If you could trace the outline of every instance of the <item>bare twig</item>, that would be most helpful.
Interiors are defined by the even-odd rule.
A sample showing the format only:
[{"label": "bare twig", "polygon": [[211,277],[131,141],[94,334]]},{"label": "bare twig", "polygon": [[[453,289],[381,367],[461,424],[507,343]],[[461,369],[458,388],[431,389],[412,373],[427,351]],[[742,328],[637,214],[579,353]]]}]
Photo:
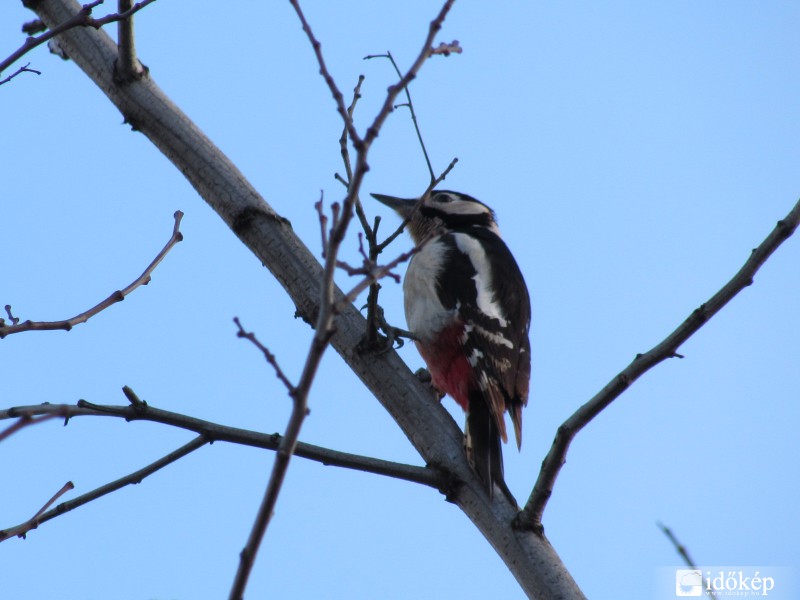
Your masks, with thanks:
[{"label": "bare twig", "polygon": [[41,72],[37,70],[28,68],[30,64],[30,62],[25,65],[19,68],[12,74],[4,79],[0,80],[0,85],[7,83],[19,75],[24,72],[28,72],[36,74],[41,76]]},{"label": "bare twig", "polygon": [[[12,313],[12,307],[8,304],[4,306],[4,308],[9,319],[12,324],[14,325],[18,324],[20,319],[18,317],[14,317]],[[4,322],[1,318],[0,320],[0,324],[1,326]]]},{"label": "bare twig", "polygon": [[314,206],[318,213],[321,233],[321,239],[322,257],[326,259],[326,255],[328,246],[328,233],[327,228],[328,222],[328,218],[324,210],[322,192],[320,198],[314,205]]},{"label": "bare twig", "polygon": [[[322,285],[322,296],[319,314],[316,321],[315,332],[299,383],[291,388],[290,395],[293,400],[292,411],[284,435],[279,444],[270,477],[247,542],[240,555],[240,561],[229,596],[231,600],[243,599],[244,593],[257,553],[272,517],[292,456],[296,449],[301,428],[308,413],[308,395],[320,361],[333,333],[332,325],[333,279],[338,244],[331,241],[326,250],[325,274]],[[333,226],[331,239],[335,238],[336,225]],[[338,218],[334,214],[334,223]]]},{"label": "bare twig", "polygon": [[[355,211],[365,235],[371,247],[373,245],[379,222],[377,218],[373,227],[370,226],[368,221],[358,194],[356,194],[354,198]],[[341,153],[348,179],[345,183],[346,187],[350,190],[350,182],[353,177],[352,169],[347,142],[347,128],[345,125],[340,141]],[[348,108],[348,117],[352,120],[355,107],[357,101],[360,97],[360,89],[364,79],[362,74],[354,91],[353,101]]]},{"label": "bare twig", "polygon": [[[348,140],[349,140],[347,123],[344,124],[342,133],[339,140],[340,147],[340,151],[345,169],[346,179],[338,175],[338,179],[348,188],[349,184],[353,177],[352,165],[350,160]],[[359,75],[358,81],[353,91],[353,97],[351,102],[347,109],[348,118],[352,122],[356,105],[361,96],[361,87],[364,81],[364,75]]]},{"label": "bare twig", "polygon": [[259,341],[254,333],[245,331],[240,322],[239,317],[234,317],[234,322],[238,328],[237,337],[243,338],[248,340],[258,348],[262,353],[267,361],[274,369],[278,378],[288,390],[291,396],[294,392],[294,387],[277,362],[275,355],[265,346]]},{"label": "bare twig", "polygon": [[414,247],[410,250],[401,254],[393,260],[383,266],[375,264],[370,264],[366,259],[364,266],[359,269],[354,269],[351,274],[362,274],[366,276],[347,293],[340,303],[352,303],[366,289],[381,279],[388,276],[393,277],[398,282],[400,277],[390,272],[396,267],[404,262],[408,261],[412,256],[420,251],[430,239],[426,239],[418,245]]},{"label": "bare twig", "polygon": [[[147,466],[121,478],[97,488],[72,500],[63,502],[47,512],[40,512],[31,519],[19,525],[0,531],[0,542],[15,536],[24,537],[26,533],[36,528],[42,523],[128,485],[140,483],[146,477],[208,443],[208,439],[201,435],[190,442]],[[70,489],[72,484],[68,483],[49,503],[45,505],[45,509],[62,494]]]},{"label": "bare twig", "polygon": [[[401,106],[405,106],[409,108],[410,114],[425,161],[432,181],[436,179],[432,165],[422,137],[421,133],[408,86],[407,84],[404,88],[407,101],[406,103],[394,106],[394,108]],[[364,61],[375,58],[387,58],[391,63],[398,77],[402,79],[402,74],[390,51],[387,51],[386,54],[370,55],[364,57]],[[431,56],[434,52],[431,49]]]},{"label": "bare twig", "polygon": [[6,530],[0,530],[0,542],[15,536],[24,538],[27,532],[37,527],[42,521],[42,517],[46,510],[63,495],[74,488],[74,484],[70,480],[61,487],[35,514],[32,518],[26,521],[21,524]]},{"label": "bare twig", "polygon": [[23,428],[32,425],[37,424],[50,419],[55,418],[62,415],[54,413],[46,415],[43,415],[35,418],[29,415],[24,415],[20,417],[18,421],[0,432],[0,442],[1,442]]},{"label": "bare twig", "polygon": [[669,527],[666,526],[662,523],[658,522],[657,525],[667,537],[673,545],[678,553],[682,558],[687,566],[694,568],[696,568],[696,565],[690,556],[687,549],[677,539]]},{"label": "bare twig", "polygon": [[[370,286],[367,301],[367,329],[364,342],[365,348],[385,350],[379,342],[378,331],[381,327],[381,320],[385,325],[385,319],[379,313],[378,297],[381,286],[375,281]],[[437,179],[434,172],[420,129],[408,86],[410,79],[403,87],[406,96],[407,102],[403,104],[393,105],[393,109],[403,105],[408,107],[417,136],[431,179],[431,183],[423,198],[441,181],[454,166],[458,159],[454,159],[443,174]],[[374,229],[370,229],[365,217],[359,216],[363,229],[367,235],[369,246],[369,259],[374,264],[381,253],[403,230],[409,220],[404,220],[391,236],[380,245],[377,241],[377,230],[380,222],[377,216]],[[385,54],[371,55],[365,56],[364,60],[376,58],[387,58],[391,63],[398,77],[403,80],[402,74],[390,51]],[[388,337],[388,347],[392,347],[394,338],[391,332]],[[430,47],[428,56],[442,53]],[[391,327],[390,331],[401,331]],[[356,209],[360,209],[359,203]]]},{"label": "bare twig", "polygon": [[689,317],[663,341],[644,354],[637,355],[632,362],[591,399],[581,407],[559,427],[552,446],[542,465],[539,475],[527,503],[516,519],[516,526],[523,528],[540,529],[544,510],[552,492],[557,477],[566,460],[566,454],[575,435],[643,374],[666,359],[677,356],[677,349],[742,290],[753,283],[753,278],[760,267],[779,246],[792,235],[800,222],[800,202],[799,200],[785,218],[781,220],[767,237],[752,253],[741,269],[715,294],[705,303],[693,311]]},{"label": "bare twig", "polygon": [[40,508],[32,518],[30,521],[37,522],[41,515],[54,503],[62,496],[66,493],[75,488],[74,484],[70,481],[68,481]]},{"label": "bare twig", "polygon": [[[378,265],[367,253],[364,248],[363,242],[364,236],[363,232],[358,232],[358,249],[362,259],[362,263],[360,267],[355,267],[345,261],[337,260],[336,266],[346,272],[349,276],[370,275]],[[387,271],[383,276],[392,278],[396,283],[400,283],[401,279],[398,275]]]},{"label": "bare twig", "polygon": [[[77,405],[61,404],[44,404],[11,408],[0,411],[0,420],[51,415],[67,419],[85,416],[122,418],[127,421],[146,421],[159,423],[200,434],[210,441],[230,443],[273,451],[278,449],[283,436],[276,433],[270,434],[228,426],[157,408],[140,401],[138,405],[122,406],[100,405],[81,400]],[[299,441],[293,455],[328,466],[340,467],[422,484],[434,488],[440,488],[442,477],[433,469],[339,451]],[[128,388],[126,395],[129,399],[132,391]]]},{"label": "bare twig", "polygon": [[[121,82],[127,82],[139,78],[144,74],[145,70],[139,62],[136,56],[136,52],[134,34],[134,20],[131,12],[129,17],[123,18],[118,21],[118,45],[119,49],[116,67],[118,80]],[[131,0],[118,0],[118,10],[119,14],[128,14],[134,6]]]},{"label": "bare twig", "polygon": [[[368,260],[373,264],[377,261],[378,254],[375,250],[378,229],[380,224],[380,217],[376,217],[372,228],[369,223],[358,195],[355,195],[355,210],[361,226],[368,243],[369,251]],[[367,305],[368,311],[366,341],[369,348],[377,346],[378,336],[374,317],[380,285],[376,282],[370,286]],[[340,140],[341,153],[347,177],[347,182],[338,177],[349,191],[350,183],[353,178],[353,174],[349,151],[347,131],[349,131],[345,123]],[[355,88],[352,102],[348,109],[348,117],[352,120],[356,103],[360,96],[360,89],[364,79],[362,74]]]},{"label": "bare twig", "polygon": [[183,235],[179,230],[180,222],[183,216],[182,211],[175,211],[174,216],[174,223],[172,235],[164,247],[157,255],[140,276],[124,289],[115,291],[107,298],[95,306],[69,319],[49,322],[37,322],[28,320],[10,325],[6,325],[0,322],[0,339],[12,334],[28,331],[63,330],[70,331],[75,325],[83,323],[114,304],[121,301],[137,288],[150,282],[152,273],[158,265],[172,248],[183,239]]},{"label": "bare twig", "polygon": [[156,0],[143,0],[133,5],[130,9],[123,12],[113,13],[99,19],[94,19],[91,15],[93,10],[105,0],[97,0],[82,6],[81,10],[72,17],[39,36],[26,38],[25,42],[7,58],[0,63],[0,73],[31,50],[60,34],[72,28],[83,26],[90,26],[96,29],[110,23],[126,19]]},{"label": "bare twig", "polygon": [[401,223],[384,241],[377,245],[377,250],[380,253],[402,233],[407,225],[425,200],[437,185],[446,179],[447,176],[456,165],[459,158],[454,158],[443,172],[431,182],[425,191],[420,197],[419,201],[412,211]]},{"label": "bare twig", "polygon": [[[684,561],[684,563],[692,569],[698,569],[696,564],[689,555],[688,551],[684,545],[680,543],[670,528],[662,523],[658,522],[657,525],[667,537],[673,545],[678,553]],[[706,590],[709,597],[713,598],[717,597],[715,592],[710,586],[706,586],[706,577],[701,577],[704,583],[702,587]]]},{"label": "bare twig", "polygon": [[336,105],[336,108],[343,120],[349,136],[357,150],[362,143],[362,139],[355,129],[351,115],[349,114],[344,102],[344,98],[328,69],[321,51],[321,45],[314,35],[297,0],[290,0],[293,7],[300,20],[303,29],[310,42],[320,68],[320,74],[323,78],[332,94]]}]

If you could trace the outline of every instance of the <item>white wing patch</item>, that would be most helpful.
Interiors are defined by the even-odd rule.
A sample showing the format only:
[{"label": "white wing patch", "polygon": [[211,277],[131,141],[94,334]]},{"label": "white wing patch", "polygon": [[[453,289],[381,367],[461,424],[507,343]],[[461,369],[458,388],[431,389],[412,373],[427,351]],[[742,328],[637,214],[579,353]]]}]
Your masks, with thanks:
[{"label": "white wing patch", "polygon": [[491,267],[485,251],[480,243],[472,237],[463,233],[454,233],[453,235],[457,248],[469,258],[476,273],[473,277],[476,287],[478,308],[489,317],[498,319],[502,327],[506,327],[508,323],[501,307],[493,298],[493,291],[491,287]]},{"label": "white wing patch", "polygon": [[481,336],[493,344],[505,346],[513,350],[514,344],[501,333],[492,332],[474,322],[471,322],[466,324],[462,339],[462,343],[466,344],[469,336],[474,333],[473,332]]}]

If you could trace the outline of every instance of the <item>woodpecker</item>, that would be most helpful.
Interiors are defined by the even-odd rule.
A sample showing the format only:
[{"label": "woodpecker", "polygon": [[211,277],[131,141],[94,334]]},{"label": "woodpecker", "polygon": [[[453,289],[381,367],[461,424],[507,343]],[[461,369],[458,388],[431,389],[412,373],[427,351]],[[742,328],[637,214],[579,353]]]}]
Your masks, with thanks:
[{"label": "woodpecker", "polygon": [[409,263],[403,284],[406,321],[417,347],[429,370],[434,388],[453,397],[466,413],[465,447],[470,463],[492,496],[495,484],[516,505],[504,481],[501,440],[507,442],[505,411],[509,413],[514,428],[517,447],[521,447],[522,409],[527,403],[530,373],[530,301],[526,284],[516,261],[501,237],[493,209],[467,194],[444,190],[435,190],[423,199],[404,199],[378,194],[371,195],[409,221],[406,229],[419,249]]}]

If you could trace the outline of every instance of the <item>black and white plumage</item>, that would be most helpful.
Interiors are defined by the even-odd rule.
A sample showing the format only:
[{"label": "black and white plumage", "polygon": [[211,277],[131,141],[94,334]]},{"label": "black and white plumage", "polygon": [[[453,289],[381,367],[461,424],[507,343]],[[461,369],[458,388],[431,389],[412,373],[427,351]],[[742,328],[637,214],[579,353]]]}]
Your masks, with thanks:
[{"label": "black and white plumage", "polygon": [[418,199],[407,200],[378,194],[372,195],[405,218],[411,216],[407,228],[415,243],[422,246],[409,263],[404,282],[405,311],[408,327],[429,370],[435,387],[452,396],[467,413],[466,448],[471,463],[491,494],[495,483],[513,501],[504,481],[501,440],[507,441],[505,411],[510,414],[518,447],[521,443],[522,409],[527,403],[530,372],[530,300],[522,274],[512,254],[500,236],[493,210],[466,194],[436,189],[420,204]]}]

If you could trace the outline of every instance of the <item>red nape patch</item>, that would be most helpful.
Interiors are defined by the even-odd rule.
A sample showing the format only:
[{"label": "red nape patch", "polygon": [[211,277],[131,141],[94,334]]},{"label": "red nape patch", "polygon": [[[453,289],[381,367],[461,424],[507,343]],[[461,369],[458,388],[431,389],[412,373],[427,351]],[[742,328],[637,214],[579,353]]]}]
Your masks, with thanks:
[{"label": "red nape patch", "polygon": [[434,342],[426,344],[416,342],[417,347],[425,362],[431,375],[434,386],[441,391],[453,397],[466,412],[468,404],[469,389],[473,384],[473,370],[468,361],[461,341],[464,330],[464,324],[457,320],[453,325],[446,327],[437,334]]}]

